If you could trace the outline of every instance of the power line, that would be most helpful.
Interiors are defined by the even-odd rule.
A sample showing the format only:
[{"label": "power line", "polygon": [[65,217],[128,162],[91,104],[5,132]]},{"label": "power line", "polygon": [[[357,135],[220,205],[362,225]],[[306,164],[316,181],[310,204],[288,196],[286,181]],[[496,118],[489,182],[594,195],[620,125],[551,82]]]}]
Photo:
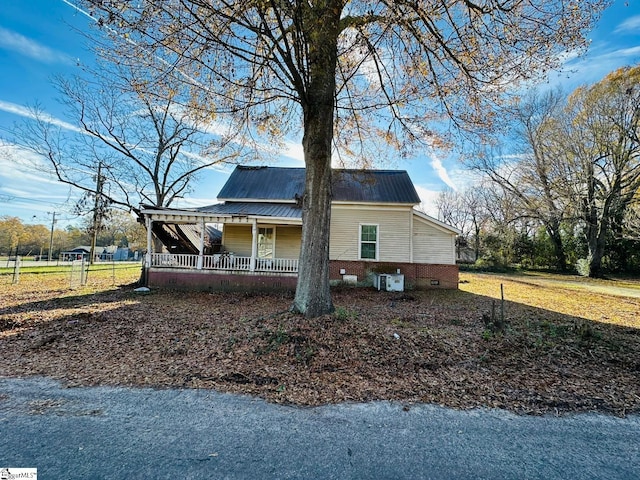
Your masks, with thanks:
[{"label": "power line", "polygon": [[63,207],[67,205],[67,202],[57,203],[45,200],[39,200],[34,198],[30,198],[18,196],[10,194],[0,194],[0,200],[7,203],[10,203],[15,200],[19,200],[23,202],[30,203],[39,203],[47,205],[59,207]]}]

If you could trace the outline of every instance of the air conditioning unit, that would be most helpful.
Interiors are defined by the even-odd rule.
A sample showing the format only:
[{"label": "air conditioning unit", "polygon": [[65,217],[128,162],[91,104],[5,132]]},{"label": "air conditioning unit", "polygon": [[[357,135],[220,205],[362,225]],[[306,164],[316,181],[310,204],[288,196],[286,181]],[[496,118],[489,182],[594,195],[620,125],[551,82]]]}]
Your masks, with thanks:
[{"label": "air conditioning unit", "polygon": [[377,274],[375,278],[375,286],[378,290],[387,291],[404,291],[404,274]]}]

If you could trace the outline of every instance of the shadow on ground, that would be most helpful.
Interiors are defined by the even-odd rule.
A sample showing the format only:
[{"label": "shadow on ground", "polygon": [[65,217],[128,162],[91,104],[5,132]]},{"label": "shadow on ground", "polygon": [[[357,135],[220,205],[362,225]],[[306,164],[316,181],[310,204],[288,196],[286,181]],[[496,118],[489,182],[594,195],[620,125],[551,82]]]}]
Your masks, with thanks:
[{"label": "shadow on ground", "polygon": [[492,407],[533,414],[596,411],[623,415],[640,410],[640,330],[597,322],[513,302],[505,302],[505,328],[500,332],[486,324],[494,299],[461,291],[436,291],[393,293],[349,288],[333,290],[336,313],[310,320],[289,313],[290,295],[155,292],[149,295],[134,295],[130,289],[42,301],[34,300],[0,310],[0,346],[5,360],[0,367],[1,376],[42,375],[63,380],[69,385],[114,385],[192,388],[205,388],[260,396],[272,402],[305,405],[388,399],[406,403],[433,403],[455,408]]}]

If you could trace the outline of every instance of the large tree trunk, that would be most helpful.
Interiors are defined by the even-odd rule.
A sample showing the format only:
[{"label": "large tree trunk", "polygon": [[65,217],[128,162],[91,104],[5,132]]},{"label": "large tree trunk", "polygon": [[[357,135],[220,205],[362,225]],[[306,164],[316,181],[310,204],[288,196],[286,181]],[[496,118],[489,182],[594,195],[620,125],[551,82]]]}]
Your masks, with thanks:
[{"label": "large tree trunk", "polygon": [[310,75],[306,90],[301,96],[304,115],[304,127],[303,146],[306,170],[306,181],[303,202],[301,247],[297,288],[293,304],[290,310],[301,313],[310,318],[333,312],[329,283],[329,244],[331,201],[331,150],[333,137],[335,84],[335,74],[337,62],[337,43],[341,10],[341,2],[330,2],[321,8],[315,7],[305,11],[305,20],[309,29],[309,51],[308,55]]},{"label": "large tree trunk", "polygon": [[[585,220],[587,225],[586,232],[588,252],[589,270],[588,276],[594,278],[600,278],[603,276],[602,265],[602,260],[604,256],[606,241],[606,231],[608,227],[608,212],[604,211],[599,215],[598,209],[592,204],[587,207],[587,212]],[[607,201],[602,210],[606,210]]]},{"label": "large tree trunk", "polygon": [[564,246],[560,230],[560,226],[558,222],[552,222],[547,225],[547,232],[549,235],[554,251],[554,255],[556,263],[556,267],[559,271],[563,272],[567,272],[567,266],[566,255],[564,250]]},{"label": "large tree trunk", "polygon": [[302,226],[302,238],[297,287],[292,310],[301,313],[310,318],[333,312],[329,283],[329,238],[331,194],[331,164],[329,156],[329,161],[319,158],[315,161],[306,161],[306,189],[303,202]]},{"label": "large tree trunk", "polygon": [[[602,278],[604,274],[602,266],[602,260],[605,255],[607,243],[607,234],[617,213],[619,212],[619,207],[625,203],[621,201],[621,185],[619,172],[617,172],[610,188],[609,192],[603,195],[604,198],[599,209],[593,199],[586,207],[587,238],[588,248],[589,270],[589,277],[596,278]],[[589,193],[595,192],[596,178],[592,175],[592,187]],[[595,199],[595,193],[590,198]]]}]

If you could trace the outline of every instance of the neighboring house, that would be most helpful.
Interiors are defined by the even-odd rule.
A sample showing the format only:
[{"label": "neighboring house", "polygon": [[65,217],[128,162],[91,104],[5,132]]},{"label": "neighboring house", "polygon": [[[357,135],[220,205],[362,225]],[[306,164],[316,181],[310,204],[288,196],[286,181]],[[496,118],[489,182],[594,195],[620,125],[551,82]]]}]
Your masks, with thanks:
[{"label": "neighboring house", "polygon": [[128,247],[118,247],[115,251],[112,256],[112,260],[115,261],[127,261],[129,258],[130,253]]},{"label": "neighboring house", "polygon": [[[128,259],[128,248],[122,248],[115,245],[105,247],[101,246],[95,246],[94,259],[97,261],[119,261]],[[60,257],[61,261],[74,261],[83,259],[88,260],[90,255],[91,250],[91,246],[79,246],[69,251],[61,252]]]},{"label": "neighboring house", "polygon": [[[168,286],[174,288],[234,289],[241,288],[295,288],[301,242],[302,218],[301,202],[305,184],[305,170],[301,168],[255,167],[237,166],[218,195],[220,203],[196,209],[174,209],[143,206],[141,211],[148,230],[148,253],[145,261],[149,286]],[[414,209],[421,201],[406,171],[390,170],[333,170],[330,240],[330,281],[348,280],[371,285],[375,273],[402,273],[407,287],[429,287],[458,288],[455,239],[460,231]],[[191,242],[179,241],[177,245],[163,238],[166,252],[153,252],[152,232],[185,230],[187,225],[191,226]],[[206,254],[206,233],[212,223],[222,227],[220,253]],[[193,232],[198,232],[199,240],[196,253],[170,253],[176,251],[188,251],[187,242],[194,246]]]},{"label": "neighboring house", "polygon": [[79,246],[69,251],[61,252],[60,257],[60,261],[69,261],[82,260],[83,258],[88,260],[90,253],[90,246]]}]

